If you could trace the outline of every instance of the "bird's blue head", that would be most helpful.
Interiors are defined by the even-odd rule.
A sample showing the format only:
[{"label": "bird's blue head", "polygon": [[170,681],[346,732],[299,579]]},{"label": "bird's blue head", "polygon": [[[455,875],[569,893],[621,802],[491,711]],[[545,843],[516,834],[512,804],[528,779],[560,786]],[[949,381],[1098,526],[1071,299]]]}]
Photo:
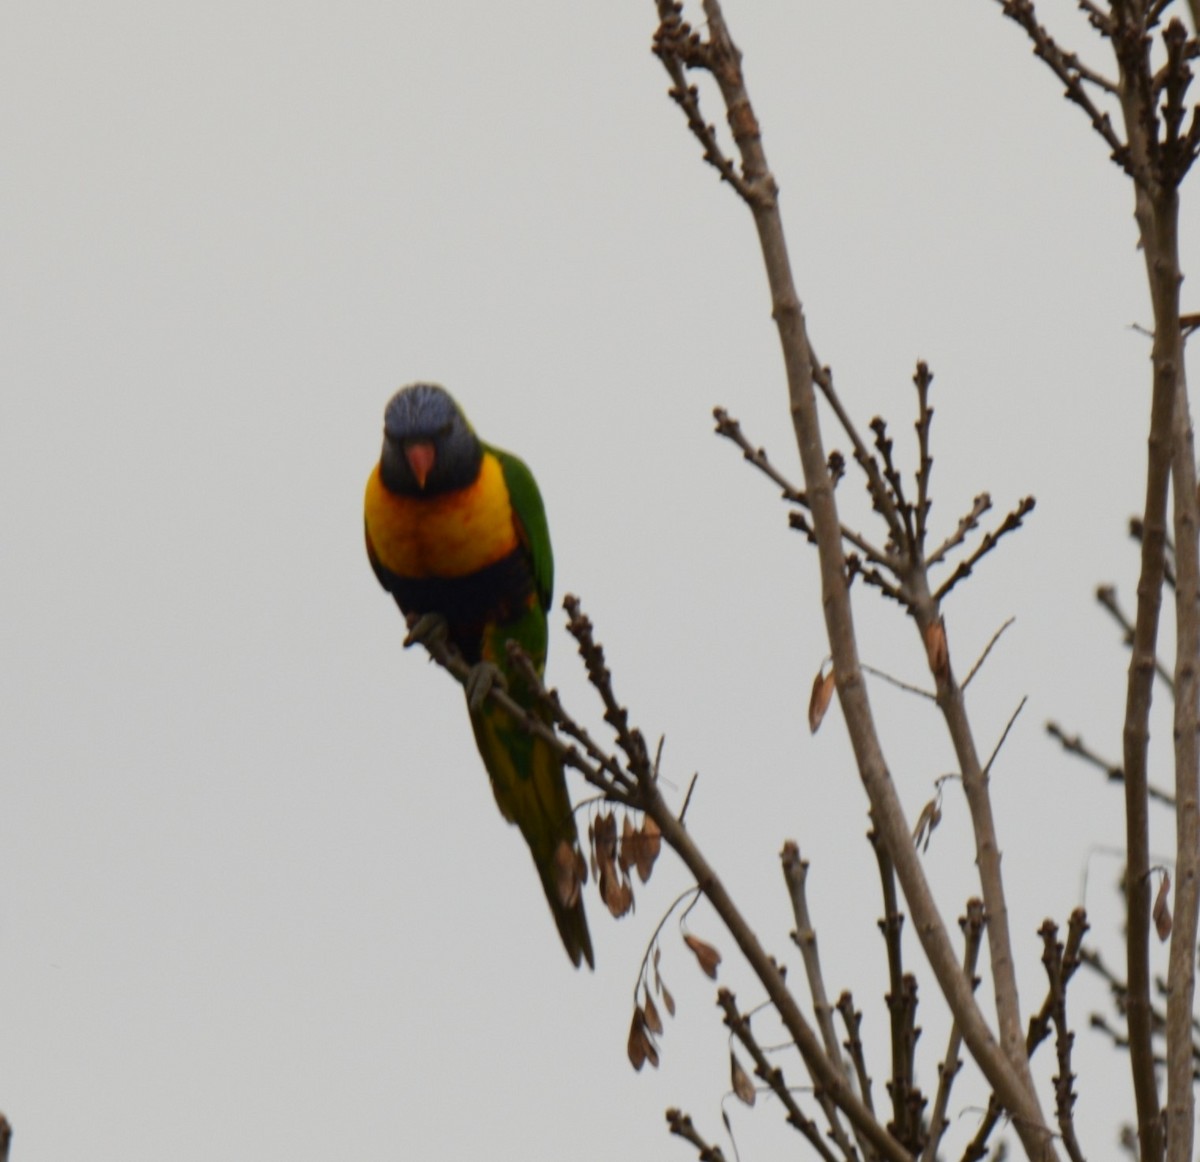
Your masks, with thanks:
[{"label": "bird's blue head", "polygon": [[455,401],[446,390],[436,384],[418,383],[404,387],[393,396],[385,409],[384,438],[381,460],[381,479],[391,492],[410,495],[435,495],[463,488],[476,479],[482,458],[482,446]]}]

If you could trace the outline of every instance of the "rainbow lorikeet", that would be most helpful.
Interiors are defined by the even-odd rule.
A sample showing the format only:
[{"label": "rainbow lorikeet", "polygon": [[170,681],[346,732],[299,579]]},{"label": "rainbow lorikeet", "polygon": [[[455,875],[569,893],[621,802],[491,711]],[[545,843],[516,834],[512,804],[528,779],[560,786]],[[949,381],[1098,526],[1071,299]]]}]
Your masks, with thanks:
[{"label": "rainbow lorikeet", "polygon": [[499,676],[516,702],[546,718],[525,682],[512,674],[507,641],[518,642],[542,674],[547,650],[547,610],[552,597],[553,559],[544,507],[533,475],[519,458],[479,441],[454,399],[440,386],[418,382],[398,391],[386,406],[381,459],[367,482],[364,509],[367,554],[378,579],[406,615],[421,615],[414,633],[443,632],[474,669],[468,687],[468,706],[476,741],[502,815],[519,827],[529,847],[565,948],[573,963],[595,962],[576,874],[578,839],[561,760],[547,741],[531,734],[485,695],[488,685]]}]

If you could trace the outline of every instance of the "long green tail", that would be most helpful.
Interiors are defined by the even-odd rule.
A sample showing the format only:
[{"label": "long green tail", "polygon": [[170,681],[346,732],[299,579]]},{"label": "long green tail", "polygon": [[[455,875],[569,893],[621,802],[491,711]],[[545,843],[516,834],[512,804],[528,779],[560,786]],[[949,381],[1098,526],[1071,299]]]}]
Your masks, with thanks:
[{"label": "long green tail", "polygon": [[577,968],[583,959],[594,968],[593,951],[582,899],[578,891],[573,903],[567,904],[560,893],[556,854],[565,842],[571,853],[577,851],[578,839],[561,760],[547,741],[526,732],[503,710],[490,703],[471,715],[478,747],[488,772],[499,809],[508,821],[519,827],[528,845],[566,951]]}]

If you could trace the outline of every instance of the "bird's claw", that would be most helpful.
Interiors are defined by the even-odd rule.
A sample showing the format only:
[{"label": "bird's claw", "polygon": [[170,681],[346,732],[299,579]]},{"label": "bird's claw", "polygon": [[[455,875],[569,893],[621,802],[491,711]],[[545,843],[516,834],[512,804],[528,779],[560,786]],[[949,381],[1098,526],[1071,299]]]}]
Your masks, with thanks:
[{"label": "bird's claw", "polygon": [[466,694],[470,711],[474,713],[479,711],[493,688],[507,689],[507,682],[503,674],[495,664],[483,660],[471,668],[466,683]]},{"label": "bird's claw", "polygon": [[445,644],[448,639],[448,624],[446,619],[441,613],[429,612],[408,619],[408,632],[403,642],[406,649],[414,644],[430,645],[437,643]]}]

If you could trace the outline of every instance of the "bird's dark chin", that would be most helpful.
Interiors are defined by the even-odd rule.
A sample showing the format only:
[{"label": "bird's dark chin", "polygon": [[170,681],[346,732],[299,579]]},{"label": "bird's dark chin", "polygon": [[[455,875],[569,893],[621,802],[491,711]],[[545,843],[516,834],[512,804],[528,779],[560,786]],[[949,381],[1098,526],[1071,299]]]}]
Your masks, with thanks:
[{"label": "bird's dark chin", "polygon": [[385,486],[395,493],[411,493],[417,491],[401,442],[386,438],[383,445],[380,464],[380,475]]}]

